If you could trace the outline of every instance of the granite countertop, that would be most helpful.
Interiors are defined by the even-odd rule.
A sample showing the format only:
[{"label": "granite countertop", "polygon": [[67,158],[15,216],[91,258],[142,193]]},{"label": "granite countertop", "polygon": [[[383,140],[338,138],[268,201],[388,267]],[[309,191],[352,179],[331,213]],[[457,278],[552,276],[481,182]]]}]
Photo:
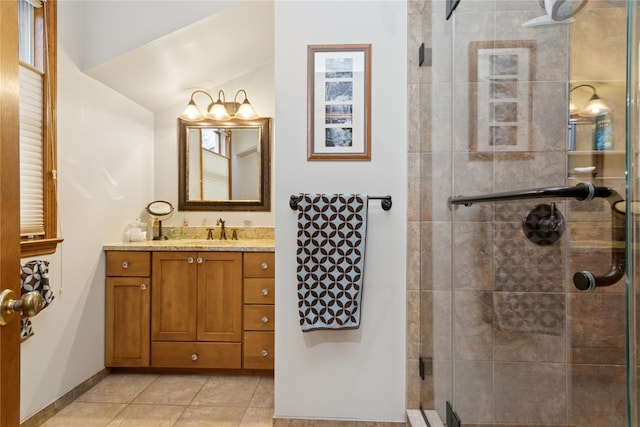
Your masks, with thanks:
[{"label": "granite countertop", "polygon": [[120,242],[104,245],[103,249],[107,251],[212,251],[217,251],[260,252],[275,252],[275,243],[273,239],[252,239],[230,240],[183,239],[178,239],[176,240],[163,240],[132,242]]},{"label": "granite countertop", "polygon": [[[165,227],[165,236],[169,236],[169,240],[147,240],[134,242],[124,241],[104,245],[103,249],[107,251],[217,251],[258,252],[275,252],[275,231],[273,227],[227,227],[226,236],[237,234],[239,240],[223,240],[217,239],[207,240],[210,228],[206,227]],[[219,237],[220,233],[219,228],[214,231],[214,236]],[[155,229],[153,235],[158,235]]]}]

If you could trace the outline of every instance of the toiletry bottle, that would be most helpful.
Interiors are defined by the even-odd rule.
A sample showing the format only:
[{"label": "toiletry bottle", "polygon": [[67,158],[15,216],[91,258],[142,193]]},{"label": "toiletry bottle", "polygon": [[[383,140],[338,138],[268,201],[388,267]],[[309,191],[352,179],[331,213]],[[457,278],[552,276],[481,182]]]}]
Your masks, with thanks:
[{"label": "toiletry bottle", "polygon": [[603,150],[608,150],[613,148],[613,140],[614,134],[613,125],[610,113],[606,113],[596,117],[595,121],[594,140],[594,150],[598,151]]}]

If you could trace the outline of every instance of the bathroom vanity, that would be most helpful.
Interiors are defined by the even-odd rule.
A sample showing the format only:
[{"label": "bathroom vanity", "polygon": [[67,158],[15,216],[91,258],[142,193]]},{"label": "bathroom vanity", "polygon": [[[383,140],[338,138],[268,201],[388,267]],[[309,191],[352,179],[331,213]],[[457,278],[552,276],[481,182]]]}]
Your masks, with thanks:
[{"label": "bathroom vanity", "polygon": [[274,353],[274,241],[266,239],[231,241],[186,240],[130,242],[103,246],[106,253],[106,324],[105,367],[117,367],[255,369],[273,369]]}]

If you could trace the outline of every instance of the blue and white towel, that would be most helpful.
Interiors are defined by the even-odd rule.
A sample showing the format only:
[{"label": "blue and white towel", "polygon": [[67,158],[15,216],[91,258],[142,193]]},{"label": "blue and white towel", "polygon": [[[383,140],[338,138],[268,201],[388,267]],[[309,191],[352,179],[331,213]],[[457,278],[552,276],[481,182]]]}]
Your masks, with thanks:
[{"label": "blue and white towel", "polygon": [[[21,295],[33,291],[39,292],[43,299],[43,303],[42,310],[46,307],[53,301],[54,297],[53,292],[49,284],[49,278],[48,271],[49,261],[35,260],[21,265]],[[34,335],[31,320],[25,316],[21,316],[21,341],[24,341]]]},{"label": "blue and white towel", "polygon": [[298,199],[297,266],[298,301],[300,325],[303,332],[318,330],[357,329],[360,324],[361,303],[363,283],[367,223],[368,196],[359,194],[299,194]]}]

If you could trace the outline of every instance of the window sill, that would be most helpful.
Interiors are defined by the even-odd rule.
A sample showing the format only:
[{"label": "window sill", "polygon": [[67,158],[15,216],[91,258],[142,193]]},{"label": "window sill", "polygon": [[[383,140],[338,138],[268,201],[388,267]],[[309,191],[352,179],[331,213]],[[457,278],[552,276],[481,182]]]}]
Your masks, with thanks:
[{"label": "window sill", "polygon": [[64,240],[61,238],[51,238],[49,239],[43,239],[25,240],[21,241],[21,257],[23,258],[41,255],[51,254],[55,253],[57,249],[57,245]]}]

